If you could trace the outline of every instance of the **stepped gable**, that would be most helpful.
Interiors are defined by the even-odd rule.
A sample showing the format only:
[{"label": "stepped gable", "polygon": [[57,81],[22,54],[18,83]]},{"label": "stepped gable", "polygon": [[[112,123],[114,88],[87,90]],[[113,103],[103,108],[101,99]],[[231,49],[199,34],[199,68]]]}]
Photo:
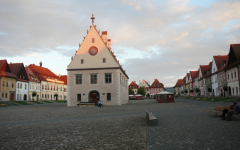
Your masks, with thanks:
[{"label": "stepped gable", "polygon": [[35,65],[36,64],[30,64],[29,67],[32,71],[39,79],[39,80],[44,81],[57,80],[62,82],[63,83],[62,79],[47,68]]},{"label": "stepped gable", "polygon": [[[25,69],[29,79],[29,81],[36,82],[40,82],[40,81],[37,76],[33,73],[29,67],[28,65],[26,68],[25,66]],[[36,78],[31,78],[34,77]]]},{"label": "stepped gable", "polygon": [[136,86],[137,89],[138,87],[138,86],[135,82],[137,81],[133,81],[129,84],[129,88],[131,86]]},{"label": "stepped gable", "polygon": [[154,79],[154,81],[150,87],[153,88],[164,88],[163,84],[161,83],[156,79]]},{"label": "stepped gable", "polygon": [[227,55],[219,55],[217,56],[213,56],[214,59],[218,70],[221,68],[222,64],[223,61],[227,59]]},{"label": "stepped gable", "polygon": [[181,85],[183,81],[183,79],[178,79],[178,80],[174,87],[181,87]]},{"label": "stepped gable", "polygon": [[[23,63],[12,63],[8,65],[10,66],[9,67],[12,73],[17,76],[18,79],[16,80],[21,81],[28,82],[29,81],[28,76],[24,67]],[[21,75],[24,75],[24,79],[21,78]]]},{"label": "stepped gable", "polygon": [[17,76],[11,72],[10,68],[7,62],[7,60],[0,60],[0,78],[2,76],[3,77],[7,77],[16,78],[17,80]]},{"label": "stepped gable", "polygon": [[64,81],[64,84],[67,85],[67,75],[62,75],[59,77],[63,80],[61,81]]}]

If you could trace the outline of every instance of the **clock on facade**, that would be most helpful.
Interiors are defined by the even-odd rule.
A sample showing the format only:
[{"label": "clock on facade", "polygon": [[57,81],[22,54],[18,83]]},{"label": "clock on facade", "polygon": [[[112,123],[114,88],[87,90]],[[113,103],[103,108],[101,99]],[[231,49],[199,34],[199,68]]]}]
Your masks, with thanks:
[{"label": "clock on facade", "polygon": [[90,47],[88,51],[90,55],[94,56],[95,55],[99,52],[98,51],[97,47],[93,46],[91,47]]}]

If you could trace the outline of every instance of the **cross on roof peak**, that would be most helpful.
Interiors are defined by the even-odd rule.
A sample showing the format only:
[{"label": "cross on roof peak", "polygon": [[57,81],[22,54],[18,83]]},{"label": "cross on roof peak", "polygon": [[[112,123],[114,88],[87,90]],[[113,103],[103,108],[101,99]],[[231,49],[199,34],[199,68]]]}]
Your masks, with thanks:
[{"label": "cross on roof peak", "polygon": [[95,18],[93,13],[91,18],[92,20],[92,25],[94,25],[94,20]]}]

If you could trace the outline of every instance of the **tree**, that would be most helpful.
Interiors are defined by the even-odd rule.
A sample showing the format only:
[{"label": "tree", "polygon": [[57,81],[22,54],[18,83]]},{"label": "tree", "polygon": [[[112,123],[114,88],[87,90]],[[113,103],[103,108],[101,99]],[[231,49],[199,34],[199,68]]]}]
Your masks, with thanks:
[{"label": "tree", "polygon": [[190,93],[193,93],[194,91],[195,90],[190,90]]},{"label": "tree", "polygon": [[129,88],[129,95],[134,95],[134,92],[132,88]]},{"label": "tree", "polygon": [[201,91],[199,90],[201,89],[197,88],[195,89],[196,93],[199,93]]},{"label": "tree", "polygon": [[36,91],[32,92],[32,96],[34,100],[34,97],[38,94],[35,92]]},{"label": "tree", "polygon": [[141,96],[145,96],[145,92],[146,94],[144,87],[139,87],[137,93],[138,94],[143,95]]}]

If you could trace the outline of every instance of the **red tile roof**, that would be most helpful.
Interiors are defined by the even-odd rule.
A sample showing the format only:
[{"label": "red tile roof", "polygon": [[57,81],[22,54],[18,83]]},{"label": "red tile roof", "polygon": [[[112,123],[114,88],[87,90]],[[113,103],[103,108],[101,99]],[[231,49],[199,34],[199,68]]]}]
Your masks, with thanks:
[{"label": "red tile roof", "polygon": [[222,62],[227,59],[227,55],[220,55],[222,56],[219,55],[217,56],[213,56],[215,62],[217,67],[217,69],[218,71],[221,67],[222,66]]},{"label": "red tile roof", "polygon": [[7,60],[0,60],[0,78],[2,76],[3,77],[7,77],[16,78],[17,80],[17,76],[12,73],[9,66],[7,62]]},{"label": "red tile roof", "polygon": [[192,80],[193,80],[198,72],[199,71],[190,71],[190,73]]},{"label": "red tile roof", "polygon": [[225,61],[224,59],[222,62],[222,64],[221,66],[216,73],[218,73],[225,69],[228,64],[229,54],[228,54]]},{"label": "red tile roof", "polygon": [[153,88],[164,88],[163,84],[161,83],[156,79],[154,79],[154,81],[150,87]]},{"label": "red tile roof", "polygon": [[175,86],[173,87],[181,87],[181,86],[183,79],[178,79],[178,80]]},{"label": "red tile roof", "polygon": [[63,84],[64,82],[60,77],[55,74],[47,68],[46,68],[39,66],[38,66],[34,64],[30,64],[29,67],[34,74],[38,77],[40,81],[49,81],[51,82],[58,81],[58,82]]},{"label": "red tile roof", "polygon": [[23,64],[24,63],[12,63],[14,64],[9,64],[9,68],[10,67],[12,73],[16,75],[17,75]]},{"label": "red tile roof", "polygon": [[67,85],[67,75],[61,75],[60,77],[64,82],[65,85]]},{"label": "red tile roof", "polygon": [[129,88],[131,86],[136,86],[137,89],[138,87],[138,86],[135,82],[137,81],[133,81],[129,84]]},{"label": "red tile roof", "polygon": [[[28,65],[26,68],[25,66],[25,69],[29,79],[29,81],[36,82],[40,82],[40,81],[37,76],[33,73],[29,67]],[[33,76],[34,78],[32,78]],[[35,78],[35,80],[33,79]]]}]

